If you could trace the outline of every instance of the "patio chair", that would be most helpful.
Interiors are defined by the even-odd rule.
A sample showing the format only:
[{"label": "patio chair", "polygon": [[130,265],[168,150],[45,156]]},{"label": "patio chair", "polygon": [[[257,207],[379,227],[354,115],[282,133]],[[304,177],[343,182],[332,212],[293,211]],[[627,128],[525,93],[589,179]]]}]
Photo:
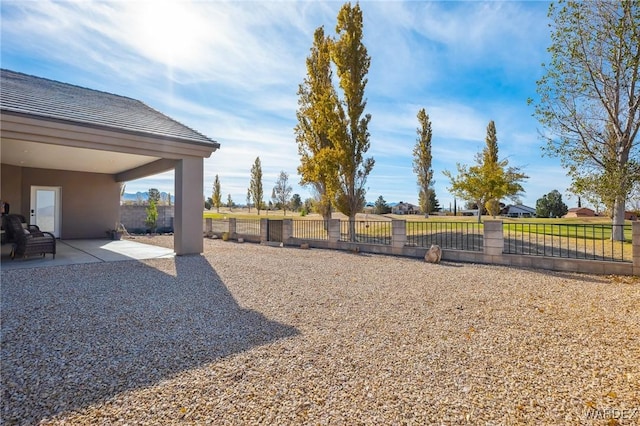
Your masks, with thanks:
[{"label": "patio chair", "polygon": [[[1,227],[4,232],[3,237],[2,244],[15,242],[14,234],[9,227],[7,219],[9,214],[2,215],[2,220]],[[19,219],[23,228],[28,230],[30,232],[40,232],[40,228],[36,225],[28,225],[24,216],[19,214],[13,214],[13,216],[17,216]]]},{"label": "patio chair", "polygon": [[44,257],[48,253],[52,253],[54,259],[56,252],[56,239],[54,235],[48,232],[42,232],[36,225],[23,226],[24,217],[20,215],[10,214],[3,217],[4,219],[8,240],[13,242],[13,248],[11,252],[11,258],[20,257],[25,257],[36,254],[40,254]]}]

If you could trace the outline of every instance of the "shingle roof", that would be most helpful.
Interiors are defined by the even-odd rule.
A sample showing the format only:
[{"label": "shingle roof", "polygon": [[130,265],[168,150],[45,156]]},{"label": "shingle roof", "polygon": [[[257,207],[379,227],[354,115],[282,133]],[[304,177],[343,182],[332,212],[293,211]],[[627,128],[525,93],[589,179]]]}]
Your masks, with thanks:
[{"label": "shingle roof", "polygon": [[217,142],[163,114],[140,101],[134,99],[51,80],[0,68],[0,109],[4,112],[11,112],[70,122],[76,124],[140,134],[192,143],[210,145],[215,149],[220,146]]}]

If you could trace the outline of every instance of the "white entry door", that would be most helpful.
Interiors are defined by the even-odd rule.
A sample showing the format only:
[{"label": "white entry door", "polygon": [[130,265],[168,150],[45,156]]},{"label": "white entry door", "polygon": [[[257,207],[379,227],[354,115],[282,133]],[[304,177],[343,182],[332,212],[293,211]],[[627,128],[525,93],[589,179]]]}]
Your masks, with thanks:
[{"label": "white entry door", "polygon": [[38,226],[41,231],[51,232],[55,237],[60,238],[60,199],[61,187],[31,186],[31,193],[30,223]]}]

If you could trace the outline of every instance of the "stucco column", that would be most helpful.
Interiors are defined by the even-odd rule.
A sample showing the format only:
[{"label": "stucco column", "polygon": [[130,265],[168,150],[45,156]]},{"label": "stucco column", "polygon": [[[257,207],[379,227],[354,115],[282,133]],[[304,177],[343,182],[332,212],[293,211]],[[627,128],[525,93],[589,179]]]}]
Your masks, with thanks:
[{"label": "stucco column", "polygon": [[406,244],[407,240],[406,231],[406,220],[392,220],[392,247],[397,248],[403,248]]},{"label": "stucco column", "polygon": [[177,255],[198,254],[203,252],[202,218],[203,214],[203,158],[190,157],[178,161],[175,168],[175,192],[174,249]]},{"label": "stucco column", "polygon": [[339,245],[340,237],[340,219],[328,219],[328,247],[336,249]]},{"label": "stucco column", "polygon": [[230,218],[228,219],[229,221],[228,230],[230,239],[237,239],[236,224],[236,218]]},{"label": "stucco column", "polygon": [[502,255],[504,246],[503,227],[503,222],[500,220],[485,220],[483,223],[484,229],[483,244],[484,253],[487,255],[498,256]]},{"label": "stucco column", "polygon": [[633,221],[632,224],[632,245],[633,267],[633,274],[639,276],[640,276],[640,221]]},{"label": "stucco column", "polygon": [[290,242],[290,240],[293,236],[293,220],[291,219],[283,219],[282,230],[282,234],[283,242],[285,245]]},{"label": "stucco column", "polygon": [[260,240],[261,244],[266,244],[268,241],[268,225],[269,227],[268,219],[260,219]]}]

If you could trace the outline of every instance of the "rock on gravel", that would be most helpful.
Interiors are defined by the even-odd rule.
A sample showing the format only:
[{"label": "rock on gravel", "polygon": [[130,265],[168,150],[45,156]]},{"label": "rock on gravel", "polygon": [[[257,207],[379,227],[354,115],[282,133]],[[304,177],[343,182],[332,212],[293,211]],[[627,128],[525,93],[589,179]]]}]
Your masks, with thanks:
[{"label": "rock on gravel", "polygon": [[[637,280],[445,262],[435,265],[416,259],[205,240],[205,255],[2,272],[1,324],[2,424],[8,424],[412,424],[603,424],[612,418],[598,417],[618,413],[637,417],[617,419],[621,425],[640,422],[640,285]],[[154,237],[156,243],[170,247],[171,237]]]}]

